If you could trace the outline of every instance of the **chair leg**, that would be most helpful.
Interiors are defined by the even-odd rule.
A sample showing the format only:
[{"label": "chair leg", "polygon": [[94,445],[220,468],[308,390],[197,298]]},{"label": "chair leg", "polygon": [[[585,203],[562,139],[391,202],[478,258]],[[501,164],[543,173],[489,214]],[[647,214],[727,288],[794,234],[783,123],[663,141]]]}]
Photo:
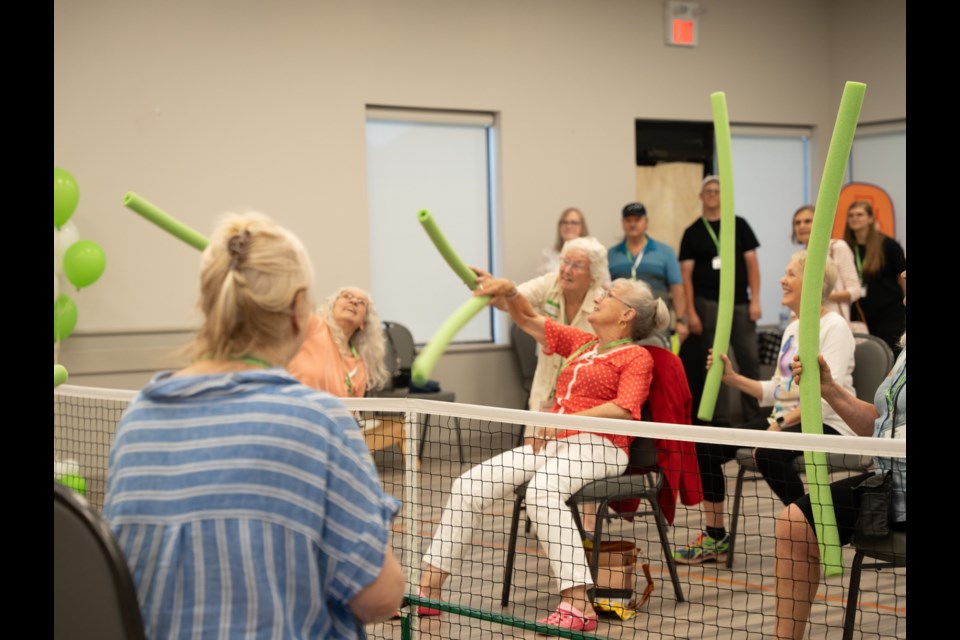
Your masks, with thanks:
[{"label": "chair leg", "polygon": [[[591,600],[596,599],[597,580],[599,568],[599,560],[604,520],[608,517],[608,507],[609,501],[605,499],[597,504],[596,511],[594,532],[594,539],[588,564],[589,569],[594,585],[587,593]],[[577,521],[578,529],[582,530],[579,518],[575,510],[575,517]]]},{"label": "chair leg", "polygon": [[857,613],[859,594],[859,585],[864,555],[858,551],[855,555],[852,565],[843,625],[843,640],[852,640],[855,621]]},{"label": "chair leg", "polygon": [[685,600],[678,573],[675,559],[672,554],[666,522],[657,502],[657,496],[653,494],[652,498],[649,494],[645,496],[651,507],[657,527],[661,545],[664,556],[667,563],[674,589],[676,598],[678,602],[684,602]]},{"label": "chair leg", "polygon": [[740,516],[741,503],[745,472],[744,466],[739,466],[735,489],[732,513],[731,515],[729,536],[730,540],[727,556],[726,565],[727,569],[732,569],[734,555],[736,546],[737,534]]},{"label": "chair leg", "polygon": [[520,512],[522,508],[523,497],[516,497],[511,522],[511,526],[507,552],[501,601],[501,605],[505,607],[509,602],[510,591],[515,560],[519,524]]}]

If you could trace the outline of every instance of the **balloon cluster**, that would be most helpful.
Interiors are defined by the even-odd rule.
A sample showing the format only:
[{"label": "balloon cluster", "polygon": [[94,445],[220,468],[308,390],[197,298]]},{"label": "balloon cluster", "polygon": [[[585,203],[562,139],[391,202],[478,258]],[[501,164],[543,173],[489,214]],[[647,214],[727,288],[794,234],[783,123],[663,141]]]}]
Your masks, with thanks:
[{"label": "balloon cluster", "polygon": [[54,341],[58,342],[68,337],[74,331],[77,321],[77,305],[67,293],[60,293],[62,275],[78,290],[88,286],[97,281],[105,270],[106,260],[103,250],[95,241],[79,239],[79,232],[71,218],[77,206],[79,195],[77,183],[71,174],[62,168],[54,167]]}]

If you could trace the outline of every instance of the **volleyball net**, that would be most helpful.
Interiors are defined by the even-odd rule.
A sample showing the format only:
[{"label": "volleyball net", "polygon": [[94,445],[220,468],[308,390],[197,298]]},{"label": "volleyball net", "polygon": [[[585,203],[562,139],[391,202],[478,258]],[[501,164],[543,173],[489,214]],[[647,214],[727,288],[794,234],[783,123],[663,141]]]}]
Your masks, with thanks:
[{"label": "volleyball net", "polygon": [[[560,637],[641,638],[760,638],[772,635],[775,613],[776,518],[785,505],[774,489],[790,478],[767,479],[770,470],[758,468],[753,451],[825,451],[832,482],[872,472],[874,457],[906,459],[906,441],[784,433],[578,417],[423,400],[413,398],[345,399],[357,418],[386,490],[403,502],[393,526],[392,545],[407,575],[407,601],[400,619],[367,627],[372,638],[453,638],[530,637],[550,629],[536,622],[558,607],[561,584],[582,582],[584,562],[590,597],[601,614],[597,628],[587,633],[550,632]],[[110,444],[118,421],[135,392],[63,385],[55,390],[54,475],[84,490],[89,503],[102,509]],[[608,476],[596,465],[610,452],[593,438],[568,439],[577,451],[563,454],[578,464],[557,467],[553,480],[522,485],[517,459],[504,454],[520,444],[525,424],[641,438],[630,448],[631,476]],[[906,568],[863,571],[854,637],[886,638],[906,636]],[[706,525],[703,506],[682,491],[697,474],[687,454],[695,450],[715,452],[722,479],[722,520],[728,537],[711,544],[695,543]],[[809,638],[840,637],[854,548],[846,546],[843,551],[845,575],[823,579],[810,615]],[[451,573],[439,594],[417,594],[426,557]],[[600,482],[577,481],[577,504],[557,504],[550,493],[575,472]],[[436,616],[417,616],[417,605],[442,612]],[[597,516],[602,520],[600,542],[595,541]],[[805,483],[802,455],[797,469]],[[707,490],[717,492],[716,475]]]}]

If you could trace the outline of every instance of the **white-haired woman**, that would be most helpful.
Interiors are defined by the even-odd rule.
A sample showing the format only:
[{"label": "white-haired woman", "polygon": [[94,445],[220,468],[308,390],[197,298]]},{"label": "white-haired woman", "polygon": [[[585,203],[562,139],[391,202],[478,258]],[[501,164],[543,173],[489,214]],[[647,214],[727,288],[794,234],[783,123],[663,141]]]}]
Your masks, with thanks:
[{"label": "white-haired woman", "polygon": [[356,287],[342,287],[325,301],[311,316],[306,339],[301,349],[288,365],[290,373],[307,386],[328,392],[339,397],[362,397],[368,389],[380,389],[389,376],[384,362],[385,350],[384,328],[368,293]]},{"label": "white-haired woman", "polygon": [[[603,294],[605,284],[609,279],[609,274],[606,248],[594,237],[582,237],[566,241],[561,249],[559,267],[553,272],[517,285],[518,290],[537,313],[560,323],[588,331],[592,330],[587,318],[594,307],[594,301]],[[557,355],[547,355],[538,347],[538,362],[532,383],[528,406],[531,411],[547,410],[553,403],[557,377],[564,358]],[[500,301],[498,306],[506,311],[506,306]]]},{"label": "white-haired woman", "polygon": [[358,427],[338,399],[302,385],[283,368],[302,345],[311,311],[309,295],[313,269],[299,239],[264,216],[250,214],[228,218],[214,231],[202,256],[200,300],[204,321],[190,351],[191,363],[179,371],[159,373],[130,403],[117,428],[110,456],[104,514],[123,550],[139,596],[147,638],[208,637],[365,638],[363,624],[388,618],[403,599],[403,574],[389,543],[391,521],[400,503],[385,492]]},{"label": "white-haired woman", "polygon": [[[424,561],[420,590],[425,597],[437,597],[444,583],[462,559],[464,545],[471,543],[473,531],[481,525],[483,511],[527,481],[526,511],[536,526],[538,538],[560,583],[561,602],[555,612],[540,622],[571,630],[588,631],[597,628],[596,616],[586,593],[592,582],[584,550],[567,499],[588,482],[625,472],[632,437],[567,430],[538,428],[532,441],[473,467],[456,481]],[[491,295],[505,306],[516,324],[543,344],[546,353],[563,357],[552,413],[637,420],[648,395],[653,372],[653,358],[645,348],[634,344],[666,326],[670,315],[663,301],[653,298],[647,283],[617,280],[595,300],[595,307],[588,317],[593,332],[587,332],[538,314],[510,280],[481,277],[474,295]],[[420,609],[420,615],[436,614],[436,610]]]}]

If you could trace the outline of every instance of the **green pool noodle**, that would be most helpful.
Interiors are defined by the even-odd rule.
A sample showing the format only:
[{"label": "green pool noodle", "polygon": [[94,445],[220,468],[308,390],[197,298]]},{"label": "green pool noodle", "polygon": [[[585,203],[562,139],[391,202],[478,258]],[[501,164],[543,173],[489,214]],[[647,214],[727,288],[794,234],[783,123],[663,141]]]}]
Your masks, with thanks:
[{"label": "green pool noodle", "polygon": [[489,301],[490,296],[481,296],[479,297],[472,297],[451,314],[437,330],[426,345],[420,352],[412,364],[411,373],[411,380],[419,386],[423,386],[428,380],[437,360],[443,353],[453,338],[467,322],[486,307]]},{"label": "green pool noodle", "polygon": [[459,257],[449,244],[429,212],[422,209],[418,214],[418,219],[440,254],[457,275],[471,290],[475,288],[477,276]]},{"label": "green pool noodle", "polygon": [[730,125],[725,95],[722,91],[710,95],[713,114],[717,152],[718,171],[721,185],[721,208],[720,255],[721,263],[717,323],[712,347],[714,356],[712,365],[707,374],[699,406],[697,417],[704,422],[712,421],[722,379],[724,365],[718,354],[727,352],[732,325],[735,291],[735,239],[736,225],[735,216]]},{"label": "green pool noodle", "polygon": [[208,239],[200,233],[189,227],[133,192],[127,192],[123,200],[124,205],[174,236],[182,240],[191,246],[202,251],[208,246]]},{"label": "green pool noodle", "polygon": [[54,388],[55,388],[66,382],[68,378],[68,373],[65,367],[59,364],[54,364]]},{"label": "green pool noodle", "polygon": [[[427,382],[436,363],[457,332],[489,303],[490,296],[473,297],[464,303],[441,325],[415,359],[411,368],[411,380],[420,387]],[[429,212],[422,209],[418,214],[419,221],[441,255],[451,268],[471,290],[475,288],[477,276],[459,257],[449,244]]]},{"label": "green pool noodle", "polygon": [[[803,278],[799,317],[798,352],[801,362],[805,363],[800,393],[802,429],[804,433],[822,434],[822,408],[820,394],[820,375],[818,366],[821,296],[825,266],[841,188],[866,88],[865,83],[847,82],[843,92],[816,203]],[[806,451],[804,455],[807,480],[815,527],[825,574],[829,576],[841,575],[844,571],[826,457],[825,453]]]},{"label": "green pool noodle", "polygon": [[57,479],[58,482],[82,495],[86,495],[86,481],[82,476],[74,475],[64,475]]}]

